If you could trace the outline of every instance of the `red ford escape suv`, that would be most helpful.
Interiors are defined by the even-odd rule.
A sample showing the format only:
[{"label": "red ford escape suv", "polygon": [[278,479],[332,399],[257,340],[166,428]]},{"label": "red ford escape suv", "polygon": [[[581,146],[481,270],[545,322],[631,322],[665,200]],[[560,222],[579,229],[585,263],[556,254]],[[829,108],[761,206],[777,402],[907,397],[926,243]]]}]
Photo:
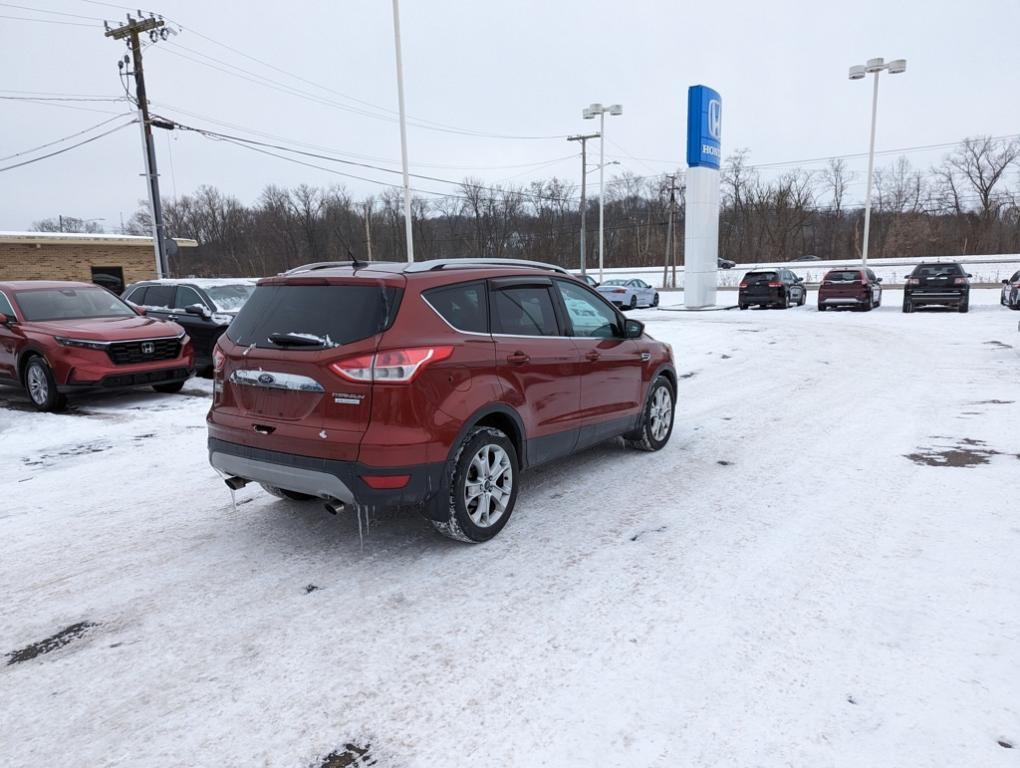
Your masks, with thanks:
[{"label": "red ford escape suv", "polygon": [[72,282],[18,281],[0,283],[0,381],[24,385],[34,406],[43,411],[58,410],[63,406],[67,392],[93,388],[119,388],[148,385],[161,392],[177,392],[191,374],[192,354],[190,341],[181,327],[173,323],[143,317],[110,291],[93,284]]},{"label": "red ford escape suv", "polygon": [[214,396],[208,419],[210,461],[233,489],[255,480],[272,494],[295,500],[322,498],[333,511],[344,506],[412,506],[420,510],[447,536],[472,543],[490,539],[504,527],[514,508],[522,470],[621,435],[645,451],[662,449],[671,435],[677,380],[670,347],[646,336],[641,322],[627,318],[586,285],[559,268],[534,262],[454,259],[413,263],[331,263],[311,265],[262,281],[218,343],[214,355]]},{"label": "red ford escape suv", "polygon": [[882,288],[881,286],[882,278],[877,277],[871,269],[837,268],[828,271],[819,285],[818,298],[818,311],[824,311],[831,308],[847,307],[864,311],[868,311],[881,305]]}]

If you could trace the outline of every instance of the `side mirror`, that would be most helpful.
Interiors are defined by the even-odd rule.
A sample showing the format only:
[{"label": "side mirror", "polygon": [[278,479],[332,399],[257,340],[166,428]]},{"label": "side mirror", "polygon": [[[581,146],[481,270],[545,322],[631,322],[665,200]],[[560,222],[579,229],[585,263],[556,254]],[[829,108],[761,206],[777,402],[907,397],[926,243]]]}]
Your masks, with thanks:
[{"label": "side mirror", "polygon": [[795,282],[799,283],[803,283],[805,278],[797,276],[799,277],[795,277]]},{"label": "side mirror", "polygon": [[131,307],[138,315],[143,316],[147,315],[147,311],[145,307],[128,302]]},{"label": "side mirror", "polygon": [[1009,285],[1009,281],[1008,279],[1004,279],[1000,282],[1004,285]]},{"label": "side mirror", "polygon": [[883,278],[879,277],[875,279],[877,283],[881,283],[883,282]]},{"label": "side mirror", "polygon": [[645,327],[643,323],[637,320],[627,318],[624,323],[624,339],[637,339],[643,336]]},{"label": "side mirror", "polygon": [[968,278],[972,278],[974,276],[970,273],[966,273],[966,277]]},{"label": "side mirror", "polygon": [[208,308],[200,304],[194,304],[185,308],[185,313],[195,315],[207,320],[211,318],[212,314]]},{"label": "side mirror", "polygon": [[3,313],[0,313],[0,326],[6,326],[10,324],[10,322],[14,319]]}]

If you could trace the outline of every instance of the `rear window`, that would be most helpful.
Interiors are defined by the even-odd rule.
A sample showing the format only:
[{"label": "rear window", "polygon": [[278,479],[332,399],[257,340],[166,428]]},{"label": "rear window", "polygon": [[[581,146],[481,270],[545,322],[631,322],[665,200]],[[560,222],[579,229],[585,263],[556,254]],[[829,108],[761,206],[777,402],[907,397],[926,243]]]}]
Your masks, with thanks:
[{"label": "rear window", "polygon": [[749,282],[754,282],[763,280],[774,281],[779,279],[776,272],[752,272],[745,275],[745,280]]},{"label": "rear window", "polygon": [[914,275],[916,277],[927,278],[949,276],[958,276],[963,274],[962,268],[957,264],[938,264],[936,265],[922,265],[915,268]]},{"label": "rear window", "polygon": [[126,303],[108,291],[98,288],[60,288],[19,291],[14,295],[26,321],[45,321],[130,316],[137,314]]},{"label": "rear window", "polygon": [[423,294],[430,305],[454,328],[461,331],[476,333],[488,333],[488,315],[484,282],[469,283],[447,286],[430,290]]},{"label": "rear window", "polygon": [[823,280],[831,282],[852,282],[861,280],[861,272],[854,270],[846,270],[842,271],[835,271],[829,272]]},{"label": "rear window", "polygon": [[205,288],[206,294],[220,312],[233,312],[239,310],[253,293],[255,289],[255,285],[244,283],[209,286]]},{"label": "rear window", "polygon": [[[234,343],[262,348],[283,348],[312,351],[346,344],[378,334],[388,328],[396,313],[401,291],[381,284],[359,285],[267,285],[257,287],[228,328],[227,335]],[[289,337],[293,343],[270,341],[271,337],[278,339]]]}]

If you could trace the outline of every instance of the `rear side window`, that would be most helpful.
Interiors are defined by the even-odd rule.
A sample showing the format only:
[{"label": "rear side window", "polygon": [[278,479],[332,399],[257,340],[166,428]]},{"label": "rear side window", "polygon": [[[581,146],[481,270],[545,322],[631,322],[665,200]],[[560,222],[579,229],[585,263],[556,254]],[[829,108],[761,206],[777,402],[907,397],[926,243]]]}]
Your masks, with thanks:
[{"label": "rear side window", "polygon": [[861,278],[861,272],[854,270],[843,270],[839,271],[833,271],[827,274],[824,281],[837,282],[850,282],[859,281]]},{"label": "rear side window", "polygon": [[549,287],[523,286],[492,291],[492,332],[509,335],[532,336],[559,336],[559,331]]},{"label": "rear side window", "polygon": [[485,286],[483,282],[474,282],[441,287],[427,291],[423,295],[427,301],[443,319],[457,330],[475,333],[488,333],[488,311],[486,300]]},{"label": "rear side window", "polygon": [[206,306],[206,304],[195,290],[186,286],[179,286],[176,291],[176,297],[173,304],[175,308],[183,309],[189,306],[195,305]]},{"label": "rear side window", "polygon": [[[314,351],[345,344],[381,333],[393,322],[402,292],[398,289],[380,284],[348,285],[285,285],[259,285],[228,328],[227,335],[234,343],[272,349],[279,348]],[[271,337],[282,340],[282,344],[270,340]]]}]

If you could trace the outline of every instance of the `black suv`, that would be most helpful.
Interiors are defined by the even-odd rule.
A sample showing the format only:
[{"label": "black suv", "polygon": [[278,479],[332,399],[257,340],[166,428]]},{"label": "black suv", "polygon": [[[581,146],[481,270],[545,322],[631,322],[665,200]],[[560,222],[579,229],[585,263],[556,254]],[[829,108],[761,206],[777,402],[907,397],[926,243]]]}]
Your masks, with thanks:
[{"label": "black suv", "polygon": [[804,305],[806,300],[806,289],[803,284],[803,278],[797,277],[790,269],[779,268],[768,270],[759,270],[748,272],[739,284],[738,299],[739,308],[745,311],[752,303],[766,308],[771,307],[788,308],[791,304]]},{"label": "black suv", "polygon": [[969,308],[970,274],[965,272],[960,263],[948,262],[946,263],[923,263],[915,267],[905,282],[902,309],[903,313],[910,313],[919,307],[930,306],[942,306],[955,307],[960,313],[967,313]]},{"label": "black suv", "polygon": [[255,289],[255,280],[244,278],[196,279],[168,279],[135,283],[126,289],[122,298],[135,305],[144,308],[147,314],[157,319],[170,320],[184,327],[193,342],[195,370],[208,376],[213,368],[212,350],[216,342]]}]

